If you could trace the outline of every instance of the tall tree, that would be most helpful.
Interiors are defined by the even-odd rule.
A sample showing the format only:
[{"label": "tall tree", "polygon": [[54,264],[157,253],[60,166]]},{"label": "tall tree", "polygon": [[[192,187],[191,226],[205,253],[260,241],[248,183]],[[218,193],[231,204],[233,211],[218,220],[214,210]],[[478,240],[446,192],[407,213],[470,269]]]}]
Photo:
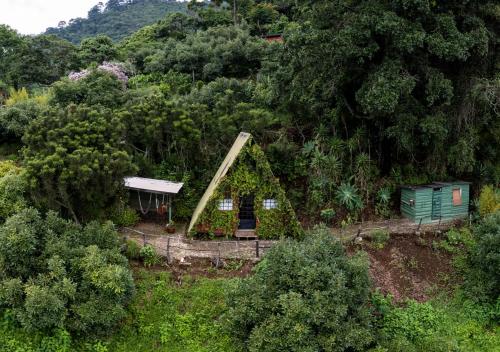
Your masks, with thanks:
[{"label": "tall tree", "polygon": [[99,107],[89,107],[71,105],[64,109],[52,109],[43,116],[32,122],[24,137],[25,148],[24,153],[24,160],[28,176],[31,182],[35,197],[41,204],[50,208],[66,210],[76,221],[82,220],[86,221],[101,215],[104,209],[112,205],[118,196],[124,176],[134,173],[135,169],[128,154],[122,148],[125,126],[110,110]]}]

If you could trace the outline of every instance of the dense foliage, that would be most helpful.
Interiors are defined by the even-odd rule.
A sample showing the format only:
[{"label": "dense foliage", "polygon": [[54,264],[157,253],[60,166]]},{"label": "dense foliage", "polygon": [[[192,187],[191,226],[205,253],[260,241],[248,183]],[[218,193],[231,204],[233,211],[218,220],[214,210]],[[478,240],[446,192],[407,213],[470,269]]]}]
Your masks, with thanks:
[{"label": "dense foliage", "polygon": [[118,237],[111,222],[101,225],[94,222],[82,227],[72,222],[62,219],[50,212],[45,218],[32,208],[23,210],[9,218],[0,227],[0,309],[4,310],[8,308],[12,319],[29,331],[42,331],[49,332],[57,328],[63,328],[71,331],[89,334],[96,334],[103,329],[109,329],[125,316],[124,304],[129,301],[133,292],[133,282],[126,258],[119,253]]},{"label": "dense foliage", "polygon": [[[498,306],[500,303],[500,211],[487,216],[474,228],[474,233],[477,243],[472,250],[468,271],[468,287],[473,298],[481,302],[489,302]],[[500,311],[498,311],[496,319],[500,322]]]},{"label": "dense foliage", "polygon": [[229,309],[227,314],[230,332],[244,344],[248,351],[361,351],[372,343],[371,318],[369,304],[369,282],[366,258],[360,255],[347,257],[341,244],[330,235],[328,229],[317,229],[302,242],[285,241],[272,247],[256,270],[254,275],[240,282],[237,288],[229,294],[228,301]]},{"label": "dense foliage", "polygon": [[[109,1],[90,10],[88,19],[76,19],[44,35],[24,36],[0,24],[0,160],[0,177],[0,348],[15,351],[113,350],[232,351],[357,351],[371,348],[375,351],[489,351],[499,346],[499,223],[500,143],[499,8],[495,1],[362,0],[336,1],[244,0],[179,3],[159,0]],[[133,174],[185,182],[182,193],[174,200],[175,217],[187,220],[238,132],[250,132],[258,146],[258,156],[269,160],[265,173],[277,177],[286,190],[275,197],[289,200],[301,218],[312,224],[319,219],[337,227],[368,218],[388,218],[394,215],[398,185],[460,178],[474,182],[474,189],[485,185],[477,204],[477,225],[470,230],[452,230],[436,242],[435,249],[453,255],[465,282],[451,302],[445,298],[426,303],[408,302],[397,305],[375,294],[369,303],[370,289],[366,260],[359,254],[349,257],[326,229],[299,242],[285,240],[270,250],[253,275],[243,280],[192,281],[182,276],[173,279],[164,274],[138,273],[139,294],[127,312],[134,285],[125,258],[119,252],[117,235],[107,218],[120,225],[132,225],[138,217],[127,208],[122,188],[122,177]],[[259,178],[240,164],[228,186],[254,191]],[[161,262],[153,248],[128,244],[126,254],[150,267]],[[264,220],[262,238],[273,232],[297,235],[294,226],[261,214]],[[375,248],[383,248],[389,236],[382,231],[374,236]],[[89,337],[100,332],[117,332],[99,342]],[[276,41],[264,40],[267,34],[277,34]],[[234,213],[228,215],[232,226],[237,219]]]},{"label": "dense foliage", "polygon": [[101,3],[93,7],[88,13],[87,18],[77,18],[71,19],[67,24],[64,20],[56,27],[47,29],[46,34],[52,34],[76,44],[80,43],[83,39],[96,36],[102,34],[110,37],[114,40],[119,40],[129,35],[143,27],[159,20],[164,17],[167,13],[174,12],[186,12],[186,7],[185,3],[172,0],[128,0],[124,1],[110,0],[104,5]]},{"label": "dense foliage", "polygon": [[35,196],[41,205],[54,209],[62,209],[68,212],[75,220],[96,218],[102,216],[102,211],[111,206],[117,198],[124,178],[135,170],[130,157],[121,147],[125,126],[108,110],[97,105],[92,107],[70,105],[62,110],[50,110],[33,122],[24,137],[25,146],[24,153],[26,170]]}]

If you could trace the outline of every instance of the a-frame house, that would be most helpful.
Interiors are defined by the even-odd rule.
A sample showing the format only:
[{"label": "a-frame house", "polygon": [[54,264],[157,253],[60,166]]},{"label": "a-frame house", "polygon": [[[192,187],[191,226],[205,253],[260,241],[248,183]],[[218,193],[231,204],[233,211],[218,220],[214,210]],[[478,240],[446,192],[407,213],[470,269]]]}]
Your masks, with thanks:
[{"label": "a-frame house", "polygon": [[241,132],[235,141],[213,178],[196,208],[188,228],[188,234],[192,235],[201,234],[209,234],[219,236],[246,238],[261,238],[300,237],[304,234],[292,207],[277,179],[274,175],[262,149],[253,141],[252,136],[248,133]]}]

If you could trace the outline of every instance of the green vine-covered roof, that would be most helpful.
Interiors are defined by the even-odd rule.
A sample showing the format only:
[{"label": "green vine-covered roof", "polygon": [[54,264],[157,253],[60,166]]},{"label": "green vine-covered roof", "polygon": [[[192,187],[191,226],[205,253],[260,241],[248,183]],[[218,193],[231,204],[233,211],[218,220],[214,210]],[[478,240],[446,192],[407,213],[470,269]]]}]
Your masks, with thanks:
[{"label": "green vine-covered roof", "polygon": [[187,233],[190,233],[193,227],[196,223],[200,215],[205,208],[210,198],[222,180],[237,158],[243,148],[250,139],[251,135],[245,132],[241,132],[236,139],[221,165],[216,173],[197,206],[194,212],[190,223],[188,229]]}]

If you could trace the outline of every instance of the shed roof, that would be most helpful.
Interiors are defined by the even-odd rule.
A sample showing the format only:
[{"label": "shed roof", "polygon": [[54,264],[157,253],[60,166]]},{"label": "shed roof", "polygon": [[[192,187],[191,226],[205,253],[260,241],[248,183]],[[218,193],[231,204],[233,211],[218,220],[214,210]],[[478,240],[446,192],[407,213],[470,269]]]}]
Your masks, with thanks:
[{"label": "shed roof", "polygon": [[242,149],[251,137],[250,133],[241,132],[236,139],[216,173],[210,183],[197,206],[194,212],[190,223],[187,232],[189,233],[198,219],[198,218],[203,211],[212,195],[240,153]]},{"label": "shed roof", "polygon": [[138,177],[124,177],[125,188],[128,189],[135,190],[154,193],[165,194],[177,194],[183,186],[183,183],[180,183],[163,180],[154,179]]},{"label": "shed roof", "polygon": [[439,182],[438,183],[437,181],[430,184],[418,185],[402,185],[399,187],[414,190],[426,188],[432,188],[446,186],[461,184],[471,184],[471,182],[463,181],[440,182]]}]

